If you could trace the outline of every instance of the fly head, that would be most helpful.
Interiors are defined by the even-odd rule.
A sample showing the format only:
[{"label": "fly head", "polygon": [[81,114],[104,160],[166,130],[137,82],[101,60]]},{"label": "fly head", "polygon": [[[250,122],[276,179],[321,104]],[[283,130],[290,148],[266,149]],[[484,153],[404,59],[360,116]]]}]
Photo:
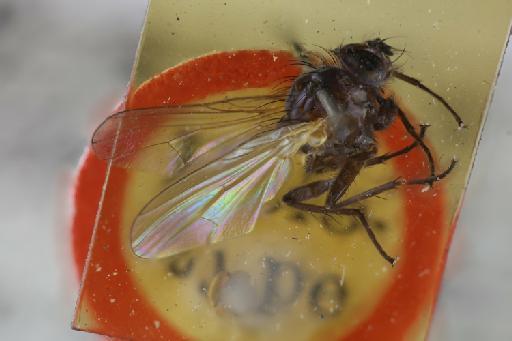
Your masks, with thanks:
[{"label": "fly head", "polygon": [[344,69],[357,81],[363,84],[378,87],[384,83],[390,75],[392,63],[390,58],[393,54],[393,48],[387,44],[380,37],[363,43],[355,43],[341,46],[334,50]]}]

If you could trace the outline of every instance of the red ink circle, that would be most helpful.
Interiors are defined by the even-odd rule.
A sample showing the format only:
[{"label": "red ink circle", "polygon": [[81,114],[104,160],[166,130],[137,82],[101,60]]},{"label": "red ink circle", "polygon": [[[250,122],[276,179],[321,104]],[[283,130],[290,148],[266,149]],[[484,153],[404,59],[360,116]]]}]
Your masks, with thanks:
[{"label": "red ink circle", "polygon": [[[86,260],[106,170],[106,163],[97,159],[91,150],[87,150],[80,166],[74,189],[74,214],[72,224],[72,241],[76,266],[79,271],[87,266],[87,275],[82,287],[81,299],[86,300],[90,311],[96,320],[92,331],[107,335],[140,339],[181,339],[187,337],[174,327],[161,320],[156,310],[138,292],[123,255],[119,224],[123,200],[104,199],[102,211],[111,213],[107,226],[97,226],[87,265]],[[402,253],[393,281],[372,313],[341,339],[345,340],[403,340],[418,318],[431,315],[444,265],[446,249],[445,235],[440,231],[444,223],[444,204],[442,184],[438,184],[434,190],[425,192],[416,187],[402,189],[405,204],[406,224]],[[247,88],[263,88],[271,86],[283,78],[299,74],[300,70],[290,64],[291,55],[286,52],[256,50],[213,54],[195,59],[163,72],[141,86],[130,96],[126,105],[127,109],[160,106],[171,101],[176,104],[199,100],[209,95]],[[406,178],[424,176],[423,155],[419,149],[410,152],[407,156],[394,159],[393,164],[397,173]],[[412,139],[403,139],[405,132],[398,122],[379,135],[380,140],[393,150],[401,148],[410,143]],[[121,195],[127,180],[126,170],[112,168],[108,186],[116,187]],[[114,271],[119,275],[107,278],[103,272]],[[157,321],[159,328],[147,328]],[[96,264],[101,264],[102,269],[99,273]],[[111,304],[113,296],[117,302]],[[417,276],[425,272],[427,276]]]}]

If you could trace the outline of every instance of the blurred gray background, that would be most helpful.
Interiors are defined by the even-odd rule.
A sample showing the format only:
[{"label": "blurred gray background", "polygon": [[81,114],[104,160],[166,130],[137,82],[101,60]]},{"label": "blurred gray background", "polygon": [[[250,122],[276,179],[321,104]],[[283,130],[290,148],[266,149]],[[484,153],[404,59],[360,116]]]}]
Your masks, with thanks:
[{"label": "blurred gray background", "polygon": [[[92,340],[98,337],[69,330],[78,285],[73,273],[69,247],[69,232],[66,227],[68,191],[74,168],[92,130],[101,118],[94,113],[105,112],[122,95],[128,80],[146,6],[144,0],[92,0],[79,2],[64,0],[0,0],[0,192],[0,217],[4,218],[0,226],[0,340]],[[512,118],[509,102],[512,91],[512,51],[510,47],[493,100],[456,234],[454,238],[440,300],[431,334],[431,340],[512,340],[512,224],[510,218],[512,187]]]}]

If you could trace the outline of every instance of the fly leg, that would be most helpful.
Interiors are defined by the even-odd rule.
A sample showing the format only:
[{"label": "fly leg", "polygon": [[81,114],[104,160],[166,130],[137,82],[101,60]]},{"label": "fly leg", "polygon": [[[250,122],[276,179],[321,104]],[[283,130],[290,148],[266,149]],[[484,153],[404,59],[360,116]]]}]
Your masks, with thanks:
[{"label": "fly leg", "polygon": [[[456,164],[456,160],[453,160],[446,170],[439,174],[423,178],[407,180],[402,178],[399,178],[381,185],[375,187],[344,200],[343,200],[330,209],[326,208],[322,209],[328,213],[333,213],[349,215],[354,215],[358,217],[365,229],[370,239],[382,257],[392,265],[395,265],[396,259],[388,255],[377,240],[374,233],[365,217],[363,212],[360,209],[346,208],[350,205],[380,194],[387,191],[392,190],[405,185],[430,185],[435,182],[442,180],[444,178],[452,171]],[[312,211],[320,209],[307,204],[299,203],[293,207]]]},{"label": "fly leg", "polygon": [[[447,176],[454,168],[456,164],[456,160],[452,160],[449,166],[446,170],[439,174],[422,178],[406,180],[407,179],[399,178],[375,187],[341,201],[333,207],[333,210],[340,212],[344,209],[349,209],[347,206],[358,203],[363,200],[376,196],[384,192],[406,185],[427,185],[431,186],[433,183],[441,180]],[[383,258],[384,258],[394,266],[395,259],[389,256],[388,256],[376,239],[374,234],[367,222],[364,222],[358,214],[358,217],[365,228],[371,240]],[[361,211],[359,214],[363,214]]]},{"label": "fly leg", "polygon": [[386,253],[382,246],[377,239],[365,215],[361,209],[340,207],[335,206],[330,208],[328,207],[305,203],[297,201],[285,201],[287,204],[295,208],[305,211],[314,213],[331,214],[354,216],[360,221],[364,228],[368,236],[375,247],[381,256],[389,263],[393,266],[396,262],[396,258],[392,257]]},{"label": "fly leg", "polygon": [[460,128],[466,127],[462,119],[458,113],[454,110],[444,98],[423,84],[417,79],[407,75],[395,70],[392,74],[397,78],[410,84],[426,92],[442,103],[450,112],[459,125],[459,129]]},{"label": "fly leg", "polygon": [[445,178],[454,168],[456,164],[456,160],[452,160],[448,168],[441,173],[433,176],[429,176],[424,178],[420,178],[407,180],[401,177],[378,186],[374,187],[363,192],[346,199],[339,202],[335,207],[345,207],[352,204],[358,203],[363,200],[376,196],[384,192],[395,189],[402,186],[407,185],[430,185],[430,184],[441,180]]},{"label": "fly leg", "polygon": [[[377,239],[365,215],[361,209],[341,207],[335,204],[344,194],[359,172],[363,165],[363,161],[355,160],[346,160],[342,166],[338,176],[333,179],[314,182],[297,188],[290,191],[284,195],[283,200],[288,205],[297,209],[309,212],[317,213],[354,216],[360,221],[372,243],[383,258],[392,265],[396,263],[396,259],[388,255]],[[303,203],[307,200],[318,196],[329,191],[325,206]]]},{"label": "fly leg", "polygon": [[[408,119],[405,113],[397,106],[397,113],[404,126],[407,131],[416,141],[422,149],[427,158],[429,164],[430,172],[431,177],[435,176],[435,172],[436,173],[434,160],[431,152],[429,148],[419,136],[414,128]],[[432,182],[430,185],[434,184]]]},{"label": "fly leg", "polygon": [[[436,175],[435,163],[431,152],[429,148],[420,136],[416,131],[404,112],[400,108],[391,98],[382,98],[381,96],[378,100],[381,106],[381,111],[390,115],[394,114],[398,116],[407,132],[410,136],[414,138],[415,142],[421,147],[428,161],[430,172],[430,176],[432,177]],[[432,185],[433,183],[429,184]]]},{"label": "fly leg", "polygon": [[291,190],[283,196],[283,201],[289,205],[293,207],[293,203],[305,201],[319,196],[328,191],[335,179],[329,179],[313,182],[296,188]]},{"label": "fly leg", "polygon": [[[354,216],[359,219],[372,243],[383,258],[393,266],[397,260],[388,254],[377,239],[362,209],[350,208],[346,206],[358,203],[364,200],[405,185],[429,185],[446,177],[455,167],[457,161],[453,160],[446,170],[439,174],[422,178],[408,180],[401,178],[388,182],[370,189],[334,204],[329,204],[329,201],[342,196],[346,191],[351,183],[343,182],[342,174],[347,174],[347,165],[343,167],[337,178],[333,179],[315,182],[290,191],[283,197],[283,201],[290,206],[300,210],[315,213],[346,215]],[[327,201],[325,206],[304,203],[303,201],[316,197],[324,193],[329,190]],[[338,194],[341,189],[342,195]],[[351,170],[349,165],[348,170]]]},{"label": "fly leg", "polygon": [[364,161],[344,159],[339,166],[341,170],[336,178],[335,178],[313,182],[296,188],[291,190],[283,196],[283,201],[291,206],[297,202],[302,202],[319,196],[328,191],[325,207],[329,207],[335,205],[337,201],[341,198],[355,178],[364,164]]},{"label": "fly leg", "polygon": [[[381,155],[368,160],[365,162],[365,166],[371,166],[383,163],[388,160],[405,154],[409,152],[415,148],[420,144],[415,140],[414,142],[403,148],[397,151]],[[422,124],[420,127],[419,137],[422,139],[424,138],[426,130],[430,125]]]}]

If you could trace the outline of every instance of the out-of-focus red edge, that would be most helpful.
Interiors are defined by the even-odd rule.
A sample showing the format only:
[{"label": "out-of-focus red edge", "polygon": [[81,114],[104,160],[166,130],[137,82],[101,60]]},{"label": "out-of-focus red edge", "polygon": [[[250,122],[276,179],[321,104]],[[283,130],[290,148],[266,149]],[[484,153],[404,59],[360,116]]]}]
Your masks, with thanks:
[{"label": "out-of-focus red edge", "polygon": [[[428,322],[431,326],[436,310],[439,299],[439,293],[441,288],[442,282],[442,278],[444,274],[446,267],[447,260],[454,235],[457,226],[465,196],[465,191],[464,189],[460,203],[450,223],[449,232],[444,250],[442,256],[439,267],[439,275],[440,277],[436,284],[434,298],[433,296],[432,309]],[[427,332],[426,339],[428,339],[430,328]]]},{"label": "out-of-focus red edge", "polygon": [[[158,314],[149,302],[141,302],[120,250],[122,246],[119,234],[111,233],[110,238],[102,247],[109,246],[107,251],[92,244],[88,251],[106,173],[106,162],[97,159],[91,151],[87,150],[80,167],[75,183],[72,233],[75,263],[81,275],[81,269],[91,269],[93,260],[97,263],[100,259],[106,271],[117,271],[119,275],[106,281],[103,276],[97,276],[90,270],[92,278],[87,288],[82,287],[82,299],[86,299],[91,315],[98,316],[94,330],[103,334],[120,337],[159,339],[183,339],[183,335],[174,328],[158,318]],[[420,315],[423,308],[433,305],[436,297],[445,262],[447,249],[442,250],[441,230],[444,219],[444,206],[441,183],[433,190],[438,195],[434,197],[432,191],[423,194],[420,188],[409,188],[403,191],[406,215],[406,233],[401,261],[396,269],[398,278],[384,295],[374,311],[368,318],[344,336],[343,340],[403,340]],[[285,52],[257,51],[238,51],[230,53],[219,53],[198,58],[166,71],[141,86],[129,99],[127,105],[129,109],[163,105],[171,98],[173,105],[201,99],[211,94],[246,88],[267,87],[288,76],[298,74],[299,69],[290,65],[291,55]],[[397,158],[393,164],[401,176],[416,177],[425,170],[417,166],[423,164],[422,151],[414,150],[405,158]],[[410,143],[410,139],[403,139],[404,131],[398,122],[379,136],[393,150]],[[124,185],[127,173],[119,169],[112,169],[114,175],[111,179],[117,185]],[[119,214],[121,200],[110,201],[105,204]],[[109,304],[107,298],[123,290],[116,304]],[[118,228],[118,218],[113,214],[109,221],[109,228]],[[135,318],[127,320],[127,311],[135,307],[139,315]],[[146,331],[155,319],[161,323],[158,331]],[[425,278],[419,279],[417,275],[423,269],[431,269],[432,273]],[[97,235],[105,240],[106,232],[96,227]],[[95,299],[91,300],[87,295],[91,290],[94,286]],[[434,230],[425,231],[424,226],[434,226]]]}]

